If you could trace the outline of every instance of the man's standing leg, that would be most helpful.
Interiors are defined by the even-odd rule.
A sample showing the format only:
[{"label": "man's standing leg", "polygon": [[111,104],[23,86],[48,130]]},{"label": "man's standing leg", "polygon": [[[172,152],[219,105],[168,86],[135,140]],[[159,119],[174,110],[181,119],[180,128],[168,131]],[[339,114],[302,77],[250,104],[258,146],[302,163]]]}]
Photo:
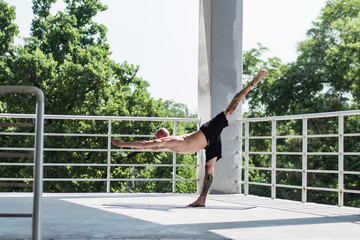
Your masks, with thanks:
[{"label": "man's standing leg", "polygon": [[218,157],[215,157],[210,160],[206,162],[205,169],[205,173],[203,185],[201,193],[197,200],[191,204],[187,205],[189,207],[205,207],[206,198],[213,180],[214,176],[214,168],[217,158]]}]

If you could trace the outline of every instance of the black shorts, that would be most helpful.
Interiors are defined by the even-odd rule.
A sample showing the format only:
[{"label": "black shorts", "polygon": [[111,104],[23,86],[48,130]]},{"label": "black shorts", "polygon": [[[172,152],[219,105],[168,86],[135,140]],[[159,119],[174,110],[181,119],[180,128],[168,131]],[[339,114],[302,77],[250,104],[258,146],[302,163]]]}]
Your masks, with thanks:
[{"label": "black shorts", "polygon": [[224,112],[221,112],[209,121],[203,124],[200,128],[207,140],[207,146],[204,148],[206,152],[206,161],[208,161],[215,157],[217,157],[217,161],[218,160],[222,158],[221,137],[221,133],[224,128],[228,126],[228,122],[225,116]]}]

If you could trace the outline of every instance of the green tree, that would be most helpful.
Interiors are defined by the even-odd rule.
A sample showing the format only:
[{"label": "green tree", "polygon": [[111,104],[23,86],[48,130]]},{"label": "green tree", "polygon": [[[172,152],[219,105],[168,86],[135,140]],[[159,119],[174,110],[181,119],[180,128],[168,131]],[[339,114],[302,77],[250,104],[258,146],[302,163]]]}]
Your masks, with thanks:
[{"label": "green tree", "polygon": [[[265,115],[277,115],[346,110],[349,109],[357,109],[359,102],[359,55],[360,47],[358,37],[360,33],[360,20],[359,16],[360,8],[359,0],[332,0],[327,2],[320,15],[313,23],[313,27],[307,32],[308,39],[302,42],[298,46],[299,55],[296,62],[278,66],[276,69],[271,69],[266,81],[256,94],[260,96],[257,101],[253,101],[249,104],[258,104],[259,100],[264,105]],[[266,98],[261,99],[264,95]]]},{"label": "green tree", "polygon": [[[248,117],[269,116],[311,113],[358,109],[360,103],[359,99],[360,77],[360,0],[328,0],[320,15],[313,23],[313,27],[307,31],[308,39],[298,44],[298,51],[299,55],[296,61],[288,64],[283,64],[275,58],[264,61],[259,59],[264,49],[261,45],[256,49],[250,50],[249,65],[250,73],[255,69],[266,67],[270,70],[266,78],[250,95]],[[308,134],[326,134],[337,133],[337,118],[310,120]],[[320,156],[309,159],[309,168],[337,170],[337,160],[329,156]],[[333,175],[309,174],[308,181],[310,186],[337,187],[337,178]],[[337,151],[337,141],[331,138],[315,138],[310,141],[311,151]],[[287,121],[277,128],[277,135],[286,133],[292,135],[301,134],[302,128],[301,121]],[[308,195],[310,201],[326,203],[336,203],[337,193],[327,193],[315,191]],[[294,139],[285,139],[276,151],[288,151],[301,149],[301,141]],[[299,166],[301,159],[294,157],[279,158],[279,166]],[[358,132],[357,127],[359,118],[351,117],[345,127],[347,132]],[[279,177],[287,179],[282,183],[299,185],[298,176],[279,173]],[[252,135],[263,135],[269,132],[269,126],[264,125],[252,128]],[[359,165],[353,156],[349,156],[347,160],[348,169],[359,171]],[[357,195],[345,195],[345,201],[354,206],[360,206]],[[355,141],[346,141],[345,151],[360,151]],[[357,181],[351,176],[346,179],[348,188],[360,190]],[[281,191],[280,195],[299,200],[299,192]],[[270,152],[270,144],[255,143],[252,147],[265,149]],[[254,157],[253,161],[259,166],[266,165],[266,161],[258,157]]]},{"label": "green tree", "polygon": [[0,5],[0,56],[3,56],[7,54],[12,54],[13,49],[14,37],[18,35],[19,31],[17,25],[13,23],[14,20],[16,16],[15,10],[14,6],[9,8],[7,3],[1,0]]},{"label": "green tree", "polygon": [[[45,94],[45,113],[60,115],[89,115],[166,117],[166,106],[163,102],[153,99],[147,89],[150,84],[136,75],[139,67],[126,63],[118,63],[110,59],[110,48],[107,42],[106,33],[106,27],[93,21],[94,15],[108,8],[98,0],[65,0],[66,7],[64,11],[59,11],[53,15],[50,10],[56,0],[33,0],[33,8],[34,18],[32,22],[30,36],[26,38],[23,46],[13,46],[14,38],[18,32],[17,27],[13,22],[15,18],[15,9],[9,6],[4,0],[0,0],[1,13],[0,56],[0,85],[27,85],[39,87]],[[45,132],[60,133],[107,133],[107,124],[102,121],[89,121],[53,120],[45,121]],[[106,167],[68,167],[46,167],[44,171],[44,178],[106,178]],[[49,152],[44,153],[44,163],[106,163],[107,156],[100,152]],[[107,139],[99,137],[85,137],[79,138],[59,136],[45,138],[45,148],[106,148]],[[2,112],[15,113],[34,113],[34,96],[17,96],[7,95],[0,97],[0,107]],[[158,127],[173,128],[169,123],[131,122],[113,121],[113,133],[153,134]],[[105,191],[105,185],[101,182],[66,182],[44,183],[45,191]],[[165,153],[129,153],[113,153],[112,158],[113,163],[150,163],[154,161],[165,162],[170,158]],[[149,175],[145,168],[132,169],[117,167],[112,173],[113,178],[124,178]],[[0,138],[0,146],[18,146],[29,147],[33,146],[33,137],[16,137],[9,138]],[[113,186],[113,191],[150,191],[154,189],[151,183],[133,187],[129,182],[121,182]],[[15,167],[11,168],[2,167],[0,171],[0,175],[5,177],[19,171]],[[34,132],[33,128],[8,127],[3,131],[11,131]],[[32,169],[29,167],[22,170],[18,175],[22,177],[32,177]],[[32,162],[32,159],[20,158],[19,162]],[[13,123],[22,120],[10,119],[4,120]],[[187,108],[181,108],[187,115]],[[10,163],[13,159],[4,159]]]}]

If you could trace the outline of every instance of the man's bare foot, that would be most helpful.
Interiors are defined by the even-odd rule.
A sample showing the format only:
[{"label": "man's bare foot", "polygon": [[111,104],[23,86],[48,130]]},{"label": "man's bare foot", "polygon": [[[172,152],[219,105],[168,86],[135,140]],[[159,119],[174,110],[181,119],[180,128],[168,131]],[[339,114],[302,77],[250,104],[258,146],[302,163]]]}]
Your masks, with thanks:
[{"label": "man's bare foot", "polygon": [[205,200],[207,199],[203,199],[199,197],[196,201],[186,206],[187,207],[205,207]]},{"label": "man's bare foot", "polygon": [[205,207],[205,205],[199,204],[198,204],[195,202],[193,203],[185,206],[188,207]]},{"label": "man's bare foot", "polygon": [[264,70],[260,70],[258,74],[254,77],[250,83],[251,84],[254,86],[258,84],[268,73],[268,70],[262,69]]},{"label": "man's bare foot", "polygon": [[113,145],[120,147],[122,147],[122,146],[124,142],[120,139],[112,139],[111,141]]}]

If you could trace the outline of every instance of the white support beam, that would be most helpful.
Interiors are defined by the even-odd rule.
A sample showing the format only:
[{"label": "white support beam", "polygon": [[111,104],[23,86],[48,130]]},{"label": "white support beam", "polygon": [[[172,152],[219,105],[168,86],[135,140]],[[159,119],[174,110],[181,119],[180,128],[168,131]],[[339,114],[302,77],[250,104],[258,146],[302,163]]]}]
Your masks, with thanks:
[{"label": "white support beam", "polygon": [[[226,108],[234,96],[242,87],[242,38],[243,0],[200,0],[199,17],[199,66],[198,89],[198,112],[202,124]],[[215,164],[215,174],[211,192],[226,193],[238,193],[240,189],[239,177],[241,169],[237,167],[241,158],[236,156],[237,152],[241,152],[241,147],[237,139],[240,134],[240,128],[233,124],[234,120],[240,118],[242,114],[241,110],[242,106],[239,106],[233,117],[229,119],[229,126],[222,133],[223,158]],[[200,171],[198,172],[200,180],[198,187],[201,188],[204,171],[204,158],[199,158]]]}]

